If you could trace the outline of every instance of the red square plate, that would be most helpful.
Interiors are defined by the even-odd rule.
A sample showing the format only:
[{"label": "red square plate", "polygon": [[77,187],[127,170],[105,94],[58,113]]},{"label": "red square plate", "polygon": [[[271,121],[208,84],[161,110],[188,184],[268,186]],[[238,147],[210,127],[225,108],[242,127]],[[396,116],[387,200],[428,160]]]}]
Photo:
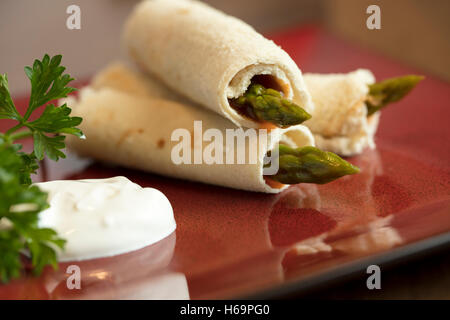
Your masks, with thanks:
[{"label": "red square plate", "polygon": [[[258,194],[172,179],[138,171],[92,163],[71,157],[58,163],[47,162],[45,170],[40,172],[40,179],[66,179],[99,178],[122,175],[143,186],[155,187],[164,192],[173,205],[177,226],[175,233],[156,244],[125,255],[79,262],[82,274],[81,290],[68,290],[66,284],[68,263],[60,264],[59,272],[48,268],[37,278],[27,275],[0,287],[0,298],[42,299],[191,298],[273,297],[283,294],[302,291],[366,268],[369,264],[390,262],[432,249],[446,247],[450,242],[450,104],[449,84],[429,76],[407,98],[383,111],[382,120],[376,139],[377,149],[349,159],[361,168],[362,172],[322,186],[309,185],[293,186],[278,195]],[[346,72],[362,67],[372,69],[378,79],[412,73],[423,73],[348,44],[312,26],[270,36],[289,53],[304,72]],[[26,97],[15,101],[20,105],[26,105]]]}]

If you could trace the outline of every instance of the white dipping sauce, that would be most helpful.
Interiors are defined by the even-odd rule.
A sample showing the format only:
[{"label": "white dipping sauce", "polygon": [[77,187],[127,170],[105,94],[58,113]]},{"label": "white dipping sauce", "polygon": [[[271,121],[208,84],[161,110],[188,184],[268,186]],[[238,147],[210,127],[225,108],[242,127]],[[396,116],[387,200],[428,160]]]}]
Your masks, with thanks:
[{"label": "white dipping sauce", "polygon": [[50,207],[40,213],[39,226],[51,228],[58,232],[59,236],[67,240],[65,250],[59,253],[59,261],[66,261],[82,260],[116,255],[139,249],[154,243],[170,235],[175,230],[176,225],[171,204],[163,193],[156,189],[150,188],[143,188],[124,177],[120,176],[106,179],[68,180],[53,181],[34,184],[49,194],[48,200]]}]

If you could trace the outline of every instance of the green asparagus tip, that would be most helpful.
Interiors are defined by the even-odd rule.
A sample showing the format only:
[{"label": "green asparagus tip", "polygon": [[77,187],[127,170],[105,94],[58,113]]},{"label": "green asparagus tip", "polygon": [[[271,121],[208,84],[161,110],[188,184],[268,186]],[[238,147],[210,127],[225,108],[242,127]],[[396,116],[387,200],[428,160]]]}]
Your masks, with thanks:
[{"label": "green asparagus tip", "polygon": [[330,182],[346,175],[354,174],[360,172],[359,168],[346,161],[335,154],[331,152],[326,152],[314,147],[309,146],[295,149],[284,145],[279,145],[279,169],[277,174],[267,177],[281,183],[288,184],[307,183],[324,184]]},{"label": "green asparagus tip", "polygon": [[368,111],[368,116],[373,114],[389,104],[400,100],[408,94],[420,81],[424,79],[424,76],[414,75],[409,75],[387,79],[386,80],[369,85],[369,95],[366,103]]},{"label": "green asparagus tip", "polygon": [[280,92],[276,90],[268,88],[256,83],[252,83],[244,95],[233,101],[240,106],[246,106],[251,108],[249,115],[259,121],[266,121],[274,124],[279,127],[288,127],[293,125],[297,125],[311,118],[311,115],[298,105],[284,98]]}]

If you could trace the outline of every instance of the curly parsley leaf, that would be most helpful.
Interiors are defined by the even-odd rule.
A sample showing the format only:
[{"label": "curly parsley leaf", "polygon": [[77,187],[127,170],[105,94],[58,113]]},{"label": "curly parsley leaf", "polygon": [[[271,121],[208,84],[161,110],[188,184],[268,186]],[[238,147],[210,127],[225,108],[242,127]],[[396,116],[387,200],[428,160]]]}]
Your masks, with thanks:
[{"label": "curly parsley leaf", "polygon": [[52,160],[56,161],[60,158],[66,158],[65,154],[61,151],[65,146],[64,141],[66,136],[57,136],[51,137],[44,134],[41,132],[37,131],[33,133],[34,145],[34,151],[37,159],[42,160],[45,154]]},{"label": "curly parsley leaf", "polygon": [[39,167],[36,156],[35,157],[34,153],[29,154],[22,152],[18,152],[18,155],[21,157],[24,164],[20,173],[20,182],[25,185],[30,185],[32,182],[31,178],[31,174],[36,174]]},{"label": "curly parsley leaf", "polygon": [[57,55],[51,58],[46,54],[41,61],[36,59],[34,62],[32,67],[25,67],[25,72],[31,83],[31,88],[32,86],[28,109],[24,118],[28,119],[32,112],[37,108],[53,100],[65,97],[70,93],[77,89],[70,87],[66,85],[73,80],[68,74],[63,74],[66,68],[60,65],[62,57],[61,55]]},{"label": "curly parsley leaf", "polygon": [[[38,228],[39,212],[48,208],[47,195],[36,186],[32,186],[31,174],[35,174],[38,167],[38,160],[42,160],[46,154],[52,160],[66,157],[62,151],[65,147],[65,136],[59,134],[71,134],[81,138],[83,134],[77,126],[81,123],[82,119],[78,117],[70,117],[71,109],[65,104],[59,107],[52,105],[47,105],[40,117],[33,121],[28,120],[35,110],[53,100],[65,97],[76,89],[67,86],[69,82],[73,80],[69,75],[64,74],[65,69],[61,64],[61,55],[51,57],[45,54],[42,60],[35,60],[32,67],[25,67],[25,72],[31,83],[31,94],[29,104],[24,116],[18,112],[11,98],[6,75],[0,75],[0,119],[12,119],[19,122],[0,136],[0,281],[5,282],[20,275],[23,269],[21,255],[25,254],[30,256],[34,274],[39,274],[47,264],[57,268],[57,248],[63,249],[66,240],[61,239],[54,230],[47,228]],[[32,137],[34,141],[34,150],[30,153],[23,152],[21,145],[13,142],[26,137]]]},{"label": "curly parsley leaf", "polygon": [[32,257],[33,273],[37,275],[41,273],[43,268],[48,264],[52,265],[56,270],[58,266],[57,254],[55,250],[55,246],[62,249],[64,246],[66,241],[58,237],[57,233],[53,229],[47,228],[34,228],[26,231],[27,241],[28,247],[30,251]]},{"label": "curly parsley leaf", "polygon": [[0,230],[0,251],[2,254],[2,261],[0,264],[0,282],[8,282],[12,278],[16,278],[20,276],[21,264],[20,251],[23,247],[23,243],[20,239],[20,235],[18,234],[16,230]]},{"label": "curly parsley leaf", "polygon": [[0,75],[0,119],[12,119],[17,120],[22,119],[16,108],[11,98],[9,90],[7,74]]},{"label": "curly parsley leaf", "polygon": [[50,133],[68,133],[81,137],[83,134],[81,130],[75,127],[82,122],[82,118],[78,117],[70,117],[71,110],[65,103],[63,106],[57,107],[53,105],[48,105],[45,109],[40,118],[36,120],[29,123],[29,126],[35,130]]},{"label": "curly parsley leaf", "polygon": [[[19,170],[19,177],[21,184],[28,185],[32,184],[31,174],[36,174],[37,170],[39,167],[36,156],[35,157],[34,153],[28,154],[22,151],[21,153],[22,145],[18,144],[12,144],[11,147],[21,158],[22,162],[23,162]],[[0,139],[0,146],[5,142]]]},{"label": "curly parsley leaf", "polygon": [[[33,112],[41,106],[55,99],[63,98],[76,89],[67,86],[69,82],[73,80],[68,74],[64,74],[65,67],[61,66],[61,54],[51,58],[46,54],[41,61],[35,60],[32,67],[25,67],[25,72],[31,83],[31,94],[28,107],[23,117],[18,113],[10,96],[7,79],[6,75],[0,77],[0,118],[16,119],[19,123],[16,126],[7,131],[2,138],[5,142],[11,142],[15,139],[32,136],[34,139],[34,153],[30,156],[34,159],[27,159],[31,163],[35,160],[42,160],[46,154],[51,159],[56,161],[60,158],[65,158],[64,154],[61,150],[65,148],[64,137],[57,134],[71,134],[79,137],[83,137],[82,131],[77,127],[83,120],[79,117],[70,117],[71,109],[65,104],[58,107],[52,104],[46,106],[40,117],[33,121],[28,120]],[[25,130],[17,132],[20,128],[25,128]]]},{"label": "curly parsley leaf", "polygon": [[55,247],[63,248],[65,241],[57,236],[56,232],[50,229],[38,227],[38,216],[41,211],[48,208],[47,195],[36,186],[29,186],[22,183],[23,169],[26,165],[21,155],[17,153],[17,147],[4,144],[0,146],[0,193],[1,197],[0,206],[0,249],[2,253],[2,258],[0,264],[0,280],[4,282],[19,276],[22,269],[21,258],[22,252],[27,251],[31,254],[33,270],[36,274],[40,273],[45,265],[50,264],[57,268]]}]

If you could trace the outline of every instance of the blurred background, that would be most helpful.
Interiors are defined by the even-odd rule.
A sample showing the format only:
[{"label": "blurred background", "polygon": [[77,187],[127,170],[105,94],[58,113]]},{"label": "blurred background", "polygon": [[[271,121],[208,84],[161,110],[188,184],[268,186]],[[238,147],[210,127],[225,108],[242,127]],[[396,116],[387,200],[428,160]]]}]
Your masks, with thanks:
[{"label": "blurred background", "polygon": [[[450,0],[444,0],[283,0],[204,0],[215,7],[240,18],[252,25],[260,32],[265,33],[306,24],[322,25],[328,31],[402,61],[428,73],[450,80],[449,58],[450,54],[450,20],[447,16],[450,12]],[[52,54],[62,53],[64,57],[63,61],[72,75],[78,78],[86,78],[115,58],[124,56],[118,39],[124,19],[138,0],[1,0],[0,4],[0,39],[1,47],[0,72],[9,74],[11,92],[18,94],[26,91],[28,83],[23,73],[23,67],[45,52]],[[368,30],[365,23],[367,18],[366,9],[370,4],[378,4],[381,9],[381,30]],[[81,9],[81,30],[66,29],[67,6],[77,4]]]}]

